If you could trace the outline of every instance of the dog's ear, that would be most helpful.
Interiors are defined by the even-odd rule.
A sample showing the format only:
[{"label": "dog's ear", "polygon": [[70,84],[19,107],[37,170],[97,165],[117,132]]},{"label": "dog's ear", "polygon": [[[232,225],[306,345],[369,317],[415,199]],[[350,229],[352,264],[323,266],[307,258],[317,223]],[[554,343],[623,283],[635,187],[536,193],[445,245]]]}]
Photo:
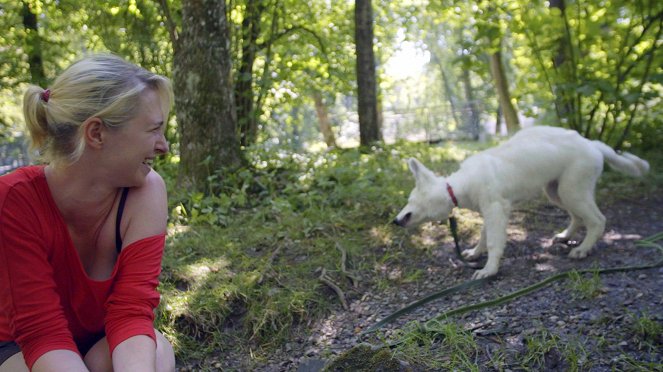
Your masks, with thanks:
[{"label": "dog's ear", "polygon": [[408,165],[416,181],[418,182],[433,175],[434,174],[419,161],[415,158],[409,158],[408,161]]},{"label": "dog's ear", "polygon": [[409,158],[407,161],[410,170],[415,178],[415,179],[418,178],[418,174],[420,173],[420,170],[423,166],[417,159],[413,158]]}]

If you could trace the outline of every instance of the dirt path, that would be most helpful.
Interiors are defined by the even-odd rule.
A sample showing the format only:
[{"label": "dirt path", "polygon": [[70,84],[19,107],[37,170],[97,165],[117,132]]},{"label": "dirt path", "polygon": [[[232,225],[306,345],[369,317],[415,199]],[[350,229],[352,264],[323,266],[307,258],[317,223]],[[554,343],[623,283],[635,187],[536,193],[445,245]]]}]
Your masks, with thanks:
[{"label": "dirt path", "polygon": [[[637,332],[638,325],[662,327],[663,320],[663,267],[645,270],[602,275],[594,280],[590,275],[581,282],[587,284],[591,293],[584,295],[567,280],[559,281],[545,288],[501,306],[471,312],[456,318],[455,323],[472,332],[477,347],[474,362],[480,371],[527,370],[566,371],[575,366],[587,371],[637,370],[636,365],[644,363],[652,370],[663,370],[663,332],[660,328],[653,336]],[[605,234],[588,258],[581,260],[571,260],[566,255],[571,248],[553,243],[550,237],[567,224],[567,216],[539,200],[514,213],[509,230],[509,241],[497,278],[483,287],[432,302],[384,327],[382,335],[387,337],[413,320],[426,321],[447,310],[501,296],[544,279],[559,272],[573,269],[637,265],[656,261],[660,255],[655,249],[637,247],[635,241],[663,231],[663,196],[652,196],[635,200],[618,199],[600,206],[608,220]],[[343,310],[340,305],[328,316],[309,326],[308,336],[296,337],[280,351],[260,365],[249,364],[241,357],[219,356],[218,360],[208,361],[205,369],[275,371],[316,371],[342,353],[363,342],[382,344],[375,336],[361,337],[359,333],[391,313],[432,293],[470,279],[473,270],[458,264],[454,254],[452,241],[445,226],[430,226],[423,231],[424,238],[443,243],[427,255],[406,253],[394,262],[374,270],[394,282],[402,272],[401,267],[419,267],[423,277],[413,280],[401,280],[399,285],[383,288],[364,286],[347,293],[349,310]],[[418,364],[402,362],[396,370],[423,370]],[[465,236],[465,248],[476,242],[476,238]],[[532,353],[536,340],[541,348],[540,354]],[[459,218],[472,219],[476,216],[463,212]],[[443,347],[439,343],[431,345],[431,349]],[[540,359],[532,361],[532,354]]]}]

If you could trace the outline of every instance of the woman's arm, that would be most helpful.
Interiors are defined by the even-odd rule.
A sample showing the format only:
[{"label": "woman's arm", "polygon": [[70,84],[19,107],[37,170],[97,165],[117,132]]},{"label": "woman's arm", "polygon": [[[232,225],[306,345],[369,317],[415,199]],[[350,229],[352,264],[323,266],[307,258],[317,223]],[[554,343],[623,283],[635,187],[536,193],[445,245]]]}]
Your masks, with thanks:
[{"label": "woman's arm", "polygon": [[55,250],[64,248],[53,245],[65,244],[62,232],[57,222],[52,220],[41,199],[29,187],[15,187],[0,196],[1,215],[0,232],[0,312],[11,329],[2,331],[9,334],[20,347],[28,367],[32,367],[37,359],[52,351],[59,351],[55,355],[66,354],[82,363],[68,325],[56,287],[55,272],[48,257],[56,257]]},{"label": "woman's arm", "polygon": [[132,371],[154,370],[156,355],[156,338],[153,327],[154,311],[159,301],[159,295],[156,289],[161,268],[161,262],[165,240],[167,217],[166,189],[163,180],[156,172],[150,172],[145,183],[142,187],[130,190],[125,211],[127,218],[122,225],[124,246],[118,261],[118,270],[113,290],[106,304],[107,311],[106,320],[106,334],[111,352],[114,369]]}]

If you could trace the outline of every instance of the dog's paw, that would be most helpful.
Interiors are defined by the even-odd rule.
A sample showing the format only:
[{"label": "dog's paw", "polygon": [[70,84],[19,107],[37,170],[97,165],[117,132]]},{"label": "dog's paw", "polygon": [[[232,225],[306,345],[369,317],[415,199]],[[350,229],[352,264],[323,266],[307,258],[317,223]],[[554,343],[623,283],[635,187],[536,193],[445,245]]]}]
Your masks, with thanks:
[{"label": "dog's paw", "polygon": [[475,272],[472,277],[473,280],[485,278],[493,276],[497,274],[497,268],[490,268],[486,267],[483,269]]},{"label": "dog's paw", "polygon": [[561,233],[554,235],[552,242],[554,243],[552,244],[566,244],[570,239],[571,238],[565,235],[567,234]]},{"label": "dog's paw", "polygon": [[479,249],[475,247],[475,248],[462,251],[461,254],[465,259],[470,260],[477,260],[481,255],[482,251]]},{"label": "dog's paw", "polygon": [[589,250],[581,249],[580,250],[579,247],[572,250],[571,250],[568,256],[572,258],[579,259],[581,259],[587,257]]}]

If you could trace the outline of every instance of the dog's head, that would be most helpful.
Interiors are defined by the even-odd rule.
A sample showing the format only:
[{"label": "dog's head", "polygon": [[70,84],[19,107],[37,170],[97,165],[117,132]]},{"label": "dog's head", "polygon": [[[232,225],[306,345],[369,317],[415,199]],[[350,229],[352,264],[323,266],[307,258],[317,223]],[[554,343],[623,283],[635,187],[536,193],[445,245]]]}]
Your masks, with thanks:
[{"label": "dog's head", "polygon": [[444,178],[436,175],[415,158],[409,158],[408,165],[415,178],[415,187],[411,192],[407,204],[399,213],[393,221],[393,223],[403,227],[415,226],[427,221],[439,221],[447,219],[451,212],[454,206],[452,201],[446,190],[446,183]]}]

